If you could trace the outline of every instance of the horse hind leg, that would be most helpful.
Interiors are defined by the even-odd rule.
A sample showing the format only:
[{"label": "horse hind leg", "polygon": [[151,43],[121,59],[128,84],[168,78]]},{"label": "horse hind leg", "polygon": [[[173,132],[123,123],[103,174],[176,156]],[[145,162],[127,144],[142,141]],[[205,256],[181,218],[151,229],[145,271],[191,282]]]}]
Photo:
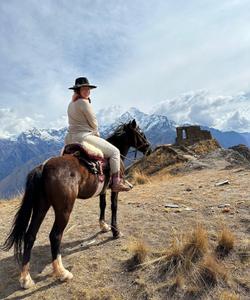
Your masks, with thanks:
[{"label": "horse hind leg", "polygon": [[119,230],[117,224],[117,213],[118,197],[118,193],[116,192],[111,192],[111,213],[112,211],[111,220],[111,229],[113,234],[113,238],[117,239],[118,238],[122,237],[123,235]]},{"label": "horse hind leg", "polygon": [[56,215],[54,224],[50,233],[50,241],[51,245],[52,259],[53,275],[54,275],[60,279],[60,281],[64,281],[69,280],[73,278],[73,274],[66,269],[64,268],[61,257],[60,250],[61,241],[63,233],[64,230],[67,225],[71,211],[71,210],[67,212],[63,212],[60,210],[56,211],[55,212],[55,216]]},{"label": "horse hind leg", "polygon": [[104,233],[110,231],[111,229],[111,228],[105,221],[105,216],[106,200],[106,194],[101,194],[100,197],[100,214],[99,223],[101,231],[102,232]]},{"label": "horse hind leg", "polygon": [[27,289],[33,286],[34,282],[31,277],[29,271],[30,265],[29,263],[31,255],[31,251],[33,246],[36,239],[36,236],[42,222],[48,210],[49,206],[43,208],[37,209],[34,210],[33,213],[29,227],[25,235],[24,240],[24,250],[22,260],[22,268],[20,277],[19,281],[22,288]]}]

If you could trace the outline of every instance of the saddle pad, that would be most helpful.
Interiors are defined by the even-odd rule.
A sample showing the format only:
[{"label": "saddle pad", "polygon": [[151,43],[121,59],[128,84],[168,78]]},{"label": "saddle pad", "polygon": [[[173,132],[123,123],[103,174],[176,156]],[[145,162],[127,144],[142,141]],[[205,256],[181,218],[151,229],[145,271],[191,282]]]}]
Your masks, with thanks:
[{"label": "saddle pad", "polygon": [[85,150],[90,156],[98,157],[103,159],[104,157],[104,155],[102,151],[96,147],[92,145],[87,142],[86,143],[85,141],[81,143],[82,146]]},{"label": "saddle pad", "polygon": [[101,150],[86,142],[85,142],[81,144],[78,143],[70,144],[65,145],[61,152],[61,155],[68,154],[72,154],[77,151],[78,151],[83,154],[83,156],[90,158],[88,159],[99,160],[104,160],[104,155],[102,151]]}]

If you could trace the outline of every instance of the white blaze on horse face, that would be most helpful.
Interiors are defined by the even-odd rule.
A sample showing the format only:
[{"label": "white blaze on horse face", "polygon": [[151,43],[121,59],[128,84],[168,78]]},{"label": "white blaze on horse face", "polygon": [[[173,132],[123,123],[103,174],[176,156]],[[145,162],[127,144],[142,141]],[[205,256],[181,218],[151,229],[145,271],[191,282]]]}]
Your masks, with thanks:
[{"label": "white blaze on horse face", "polygon": [[34,282],[31,277],[29,273],[29,263],[27,263],[27,264],[23,266],[20,277],[19,281],[22,288],[27,289],[33,286],[34,284]]},{"label": "white blaze on horse face", "polygon": [[64,281],[69,280],[73,278],[73,274],[66,269],[64,267],[62,263],[61,255],[58,255],[56,260],[55,260],[52,262],[53,270],[54,275],[60,279],[60,281]]}]

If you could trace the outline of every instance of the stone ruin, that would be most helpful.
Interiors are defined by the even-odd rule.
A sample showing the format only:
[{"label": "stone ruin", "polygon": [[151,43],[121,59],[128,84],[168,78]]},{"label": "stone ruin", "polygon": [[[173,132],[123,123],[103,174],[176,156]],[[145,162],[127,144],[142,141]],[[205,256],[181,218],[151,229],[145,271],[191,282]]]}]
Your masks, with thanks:
[{"label": "stone ruin", "polygon": [[196,126],[191,126],[177,127],[176,129],[177,135],[175,143],[177,145],[183,145],[185,146],[192,145],[197,142],[204,140],[208,140],[213,139],[212,135],[211,135],[210,131],[206,130],[202,130],[201,131],[200,126],[194,125]]}]

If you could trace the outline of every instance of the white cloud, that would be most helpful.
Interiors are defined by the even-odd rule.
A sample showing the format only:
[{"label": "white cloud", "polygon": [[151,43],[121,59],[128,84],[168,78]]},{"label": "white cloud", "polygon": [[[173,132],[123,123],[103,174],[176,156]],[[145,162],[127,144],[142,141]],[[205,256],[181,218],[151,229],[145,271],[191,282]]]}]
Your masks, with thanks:
[{"label": "white cloud", "polygon": [[242,93],[232,96],[211,94],[207,91],[201,90],[203,91],[192,92],[186,93],[172,99],[167,100],[155,105],[151,110],[151,112],[165,115],[170,119],[175,121],[179,124],[187,123],[204,125],[217,128],[223,130],[233,130],[242,132],[245,131],[250,131],[250,93]]},{"label": "white cloud", "polygon": [[250,131],[250,119],[248,118],[243,117],[239,111],[237,111],[231,115],[225,123],[224,125],[228,130],[232,130],[241,132]]},{"label": "white cloud", "polygon": [[23,118],[18,117],[16,112],[8,108],[0,108],[0,138],[8,138],[14,135],[21,133],[21,132],[31,128],[37,126],[38,122],[33,119],[29,117],[21,117]]},{"label": "white cloud", "polygon": [[64,115],[52,121],[48,122],[46,120],[46,116],[40,114],[36,114],[31,118],[27,116],[20,116],[17,111],[9,108],[0,108],[0,138],[9,138],[14,137],[25,131],[35,127],[37,128],[54,129],[65,128],[67,125],[67,117],[68,116]]},{"label": "white cloud", "polygon": [[[71,2],[66,0],[56,1],[45,0],[38,2],[31,0],[23,1],[14,0],[10,1],[0,1],[0,32],[0,62],[1,66],[0,77],[0,95],[1,107],[10,107],[18,112],[18,118],[30,118],[25,124],[34,122],[36,113],[45,116],[38,123],[43,127],[51,126],[57,122],[66,112],[71,93],[67,89],[79,75],[86,75],[93,83],[98,85],[92,96],[94,106],[96,110],[117,104],[127,108],[134,106],[147,111],[156,103],[165,99],[175,99],[185,91],[206,89],[215,94],[235,94],[242,90],[250,90],[249,50],[250,46],[249,18],[250,2],[241,0],[169,1],[162,0],[157,2],[153,1],[87,1],[75,0]],[[198,103],[186,108],[186,103],[181,103],[177,109],[171,108],[171,114],[179,120],[184,116],[180,109],[185,109],[185,118],[197,121],[204,120],[208,124],[215,124],[226,128],[227,121],[236,110],[235,103],[227,100],[227,107],[220,104],[226,99],[217,97],[202,104]],[[249,118],[245,111],[239,110],[241,118]],[[222,115],[216,112],[217,105]],[[215,121],[215,116],[220,119]]]},{"label": "white cloud", "polygon": [[[190,123],[203,125],[220,129],[225,131],[232,130],[240,132],[250,132],[250,93],[241,93],[232,96],[212,94],[202,89],[201,91],[189,92],[168,100],[160,102],[152,107],[149,113],[155,113],[167,116],[169,119],[174,121],[178,124]],[[42,128],[52,128],[59,129],[67,126],[67,116],[63,115],[50,121],[48,121],[46,116],[41,114],[34,114],[32,119],[26,115],[23,118],[17,111],[9,108],[0,108],[0,138],[13,136],[33,127]],[[97,114],[99,117],[100,125],[105,125],[112,122],[112,118],[118,117],[125,109],[120,106],[113,106],[100,110]],[[135,107],[137,106],[135,102]]]}]

